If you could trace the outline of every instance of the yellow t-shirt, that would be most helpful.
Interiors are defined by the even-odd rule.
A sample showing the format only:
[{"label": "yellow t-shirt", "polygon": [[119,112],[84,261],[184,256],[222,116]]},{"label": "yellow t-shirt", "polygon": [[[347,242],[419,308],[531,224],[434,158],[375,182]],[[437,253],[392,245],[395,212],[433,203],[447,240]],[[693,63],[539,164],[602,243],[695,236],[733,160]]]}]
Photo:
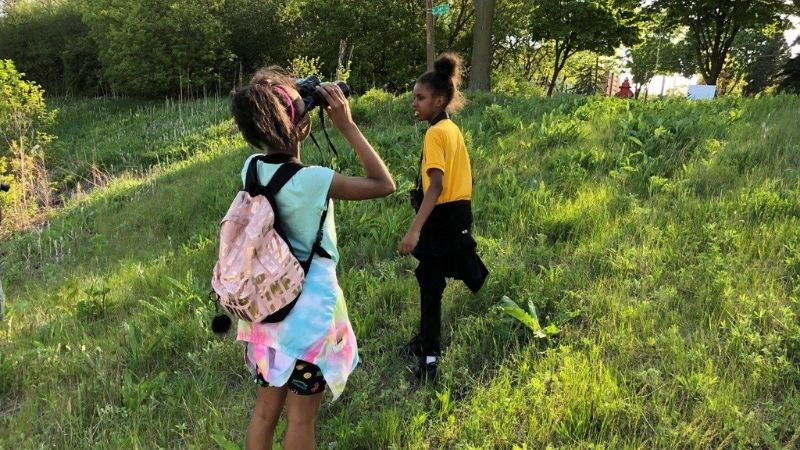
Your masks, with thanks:
[{"label": "yellow t-shirt", "polygon": [[436,204],[445,203],[462,200],[471,200],[472,192],[472,186],[471,165],[462,133],[456,124],[449,119],[443,119],[428,129],[425,135],[423,144],[422,181],[423,192],[427,192],[430,182],[428,171],[432,169],[437,169],[443,172],[443,189]]}]

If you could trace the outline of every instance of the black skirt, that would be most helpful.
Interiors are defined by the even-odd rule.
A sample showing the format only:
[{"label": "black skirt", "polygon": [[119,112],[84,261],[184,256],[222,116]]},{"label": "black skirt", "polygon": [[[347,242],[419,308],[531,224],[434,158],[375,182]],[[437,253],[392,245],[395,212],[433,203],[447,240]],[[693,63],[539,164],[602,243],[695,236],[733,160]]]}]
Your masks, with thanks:
[{"label": "black skirt", "polygon": [[489,273],[476,251],[477,244],[471,235],[472,218],[471,201],[457,201],[441,204],[436,206],[427,220],[421,231],[418,243],[412,254],[419,260],[437,264],[442,270],[445,277],[463,281],[471,291],[476,292],[482,287]]}]

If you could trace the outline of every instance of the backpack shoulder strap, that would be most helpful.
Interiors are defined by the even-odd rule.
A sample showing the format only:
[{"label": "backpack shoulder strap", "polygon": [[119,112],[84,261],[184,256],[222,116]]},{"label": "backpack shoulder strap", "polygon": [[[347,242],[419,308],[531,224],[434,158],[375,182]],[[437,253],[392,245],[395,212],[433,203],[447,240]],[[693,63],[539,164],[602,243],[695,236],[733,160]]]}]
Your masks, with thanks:
[{"label": "backpack shoulder strap", "polygon": [[[259,155],[252,158],[249,163],[246,174],[244,190],[251,195],[259,195],[273,196],[301,169],[305,167],[295,158],[284,155]],[[258,162],[278,164],[281,164],[266,186],[261,185],[258,176]]]},{"label": "backpack shoulder strap", "polygon": [[325,258],[332,259],[331,255],[321,246],[324,230],[324,225],[328,211],[328,207],[322,212],[319,225],[311,251],[308,258],[304,261],[299,261],[305,273],[308,273],[312,261],[315,254]]},{"label": "backpack shoulder strap", "polygon": [[304,167],[302,164],[291,162],[286,162],[281,165],[264,188],[269,195],[275,196],[292,177],[300,170]]}]

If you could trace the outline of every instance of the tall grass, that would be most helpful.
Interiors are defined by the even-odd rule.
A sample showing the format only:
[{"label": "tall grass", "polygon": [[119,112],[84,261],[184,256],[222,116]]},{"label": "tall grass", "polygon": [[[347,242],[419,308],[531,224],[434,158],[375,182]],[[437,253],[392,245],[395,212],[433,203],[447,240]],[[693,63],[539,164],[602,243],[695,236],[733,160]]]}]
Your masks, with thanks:
[{"label": "tall grass", "polygon": [[[800,292],[796,287],[800,271],[800,130],[796,127],[797,96],[700,102],[672,100],[633,103],[614,99],[566,97],[552,100],[474,94],[468,108],[455,118],[467,136],[475,178],[475,235],[492,274],[482,292],[474,296],[455,282],[444,292],[445,349],[437,386],[417,386],[396,350],[417,327],[418,304],[412,260],[397,257],[395,249],[412,216],[404,191],[412,186],[423,129],[408,114],[409,97],[372,92],[353,102],[353,112],[399,182],[398,194],[376,202],[336,204],[342,260],[338,269],[364,360],[339,401],[323,405],[319,427],[319,448],[795,448],[800,445]],[[255,391],[241,363],[241,349],[228,337],[221,339],[210,334],[209,271],[215,257],[217,223],[238,186],[238,172],[249,151],[232,131],[223,100],[171,105],[104,99],[60,102],[59,148],[50,159],[64,169],[58,181],[73,186],[99,166],[109,179],[68,203],[43,226],[0,243],[0,269],[8,300],[6,320],[0,327],[0,448],[89,448],[211,447],[242,443]],[[556,325],[561,332],[543,340],[504,312],[501,298],[536,307],[541,323]],[[346,174],[358,171],[355,157],[335,131],[332,138],[342,156],[335,162]],[[331,155],[306,145],[304,160],[330,165]]]}]

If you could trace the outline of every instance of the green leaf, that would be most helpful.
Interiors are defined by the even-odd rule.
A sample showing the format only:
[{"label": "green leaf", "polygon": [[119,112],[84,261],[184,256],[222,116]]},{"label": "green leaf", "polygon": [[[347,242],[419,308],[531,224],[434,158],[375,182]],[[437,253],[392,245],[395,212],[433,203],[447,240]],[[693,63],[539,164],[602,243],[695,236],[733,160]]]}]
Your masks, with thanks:
[{"label": "green leaf", "polygon": [[542,329],[542,332],[549,337],[554,336],[560,333],[560,329],[554,324],[550,324],[548,325]]},{"label": "green leaf", "polygon": [[539,315],[535,305],[532,300],[528,300],[527,304],[528,308],[528,313],[537,318],[537,320],[539,319]]},{"label": "green leaf", "polygon": [[235,443],[229,440],[228,440],[220,431],[216,430],[211,433],[211,437],[222,449],[227,450],[240,450],[240,447]]},{"label": "green leaf", "polygon": [[543,337],[545,336],[540,336],[542,328],[537,318],[528,313],[507,296],[503,296],[501,300],[503,311],[510,316],[516,319],[532,330],[537,337]]},{"label": "green leaf", "polygon": [[640,147],[643,147],[643,145],[642,141],[635,136],[631,136],[633,135],[629,136],[628,135],[628,140]]}]

